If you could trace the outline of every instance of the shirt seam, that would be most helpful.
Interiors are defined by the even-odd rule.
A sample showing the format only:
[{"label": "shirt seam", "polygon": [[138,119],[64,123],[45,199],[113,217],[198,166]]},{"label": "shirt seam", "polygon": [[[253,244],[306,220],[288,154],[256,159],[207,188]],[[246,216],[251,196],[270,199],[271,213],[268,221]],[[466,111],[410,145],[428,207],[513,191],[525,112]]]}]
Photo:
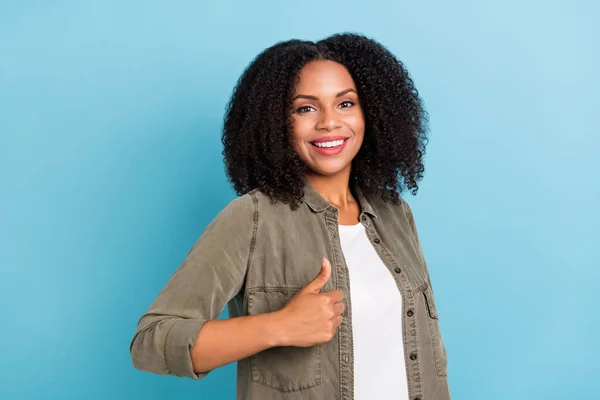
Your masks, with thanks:
[{"label": "shirt seam", "polygon": [[253,206],[253,231],[250,246],[249,254],[247,264],[247,273],[249,272],[251,267],[256,244],[256,240],[258,225],[259,218],[258,201],[254,191],[249,193],[252,200]]}]

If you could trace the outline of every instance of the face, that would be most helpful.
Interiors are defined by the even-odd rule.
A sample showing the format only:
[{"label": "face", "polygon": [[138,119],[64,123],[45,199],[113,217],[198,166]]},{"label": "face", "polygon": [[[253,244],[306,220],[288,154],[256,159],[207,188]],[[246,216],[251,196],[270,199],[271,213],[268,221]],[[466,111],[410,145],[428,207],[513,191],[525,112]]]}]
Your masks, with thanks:
[{"label": "face", "polygon": [[299,81],[293,95],[293,135],[294,149],[305,164],[309,167],[310,173],[326,176],[334,176],[350,170],[352,161],[361,147],[364,136],[364,117],[359,101],[356,87],[347,69],[339,63],[319,60],[308,63],[299,73]]}]

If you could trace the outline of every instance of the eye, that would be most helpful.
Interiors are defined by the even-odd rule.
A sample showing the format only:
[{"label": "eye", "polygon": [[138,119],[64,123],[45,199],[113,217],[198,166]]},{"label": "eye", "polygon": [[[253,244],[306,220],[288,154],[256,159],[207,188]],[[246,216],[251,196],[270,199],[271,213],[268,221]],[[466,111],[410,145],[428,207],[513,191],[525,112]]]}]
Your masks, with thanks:
[{"label": "eye", "polygon": [[348,107],[341,107],[343,108],[347,108],[352,106],[353,104],[354,106],[354,102],[350,101],[342,101],[344,102],[340,103],[340,105],[346,104],[350,104],[349,105]]},{"label": "eye", "polygon": [[309,106],[303,106],[297,109],[296,110],[297,113],[302,114],[309,111],[305,109],[313,109],[313,107]]}]

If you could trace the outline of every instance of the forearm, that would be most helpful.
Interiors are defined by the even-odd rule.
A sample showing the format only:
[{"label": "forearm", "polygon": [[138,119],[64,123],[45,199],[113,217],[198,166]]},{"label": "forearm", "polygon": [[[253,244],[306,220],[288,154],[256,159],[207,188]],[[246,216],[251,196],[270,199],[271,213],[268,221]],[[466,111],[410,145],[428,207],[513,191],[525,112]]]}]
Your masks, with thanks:
[{"label": "forearm", "polygon": [[247,316],[221,320],[211,320],[206,322],[200,330],[195,344],[192,350],[191,355],[194,371],[200,373],[243,359],[266,349],[281,345],[282,335],[280,317],[278,312]]}]

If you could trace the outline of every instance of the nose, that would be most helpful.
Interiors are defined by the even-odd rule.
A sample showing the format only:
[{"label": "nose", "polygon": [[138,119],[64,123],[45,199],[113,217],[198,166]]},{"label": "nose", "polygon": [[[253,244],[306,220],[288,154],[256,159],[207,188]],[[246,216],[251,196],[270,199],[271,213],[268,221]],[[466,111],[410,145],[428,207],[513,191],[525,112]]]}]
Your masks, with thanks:
[{"label": "nose", "polygon": [[340,126],[340,122],[338,118],[337,113],[328,109],[324,109],[322,113],[321,117],[318,121],[317,125],[317,129],[320,130],[324,129],[330,131]]}]

